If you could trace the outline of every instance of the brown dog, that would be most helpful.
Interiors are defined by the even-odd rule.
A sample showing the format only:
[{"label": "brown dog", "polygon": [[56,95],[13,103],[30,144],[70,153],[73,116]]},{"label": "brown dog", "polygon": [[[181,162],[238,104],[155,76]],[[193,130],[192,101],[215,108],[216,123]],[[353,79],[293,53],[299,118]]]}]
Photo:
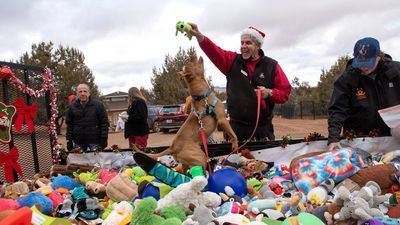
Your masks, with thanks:
[{"label": "brown dog", "polygon": [[[214,92],[211,92],[208,96],[200,100],[196,100],[192,98],[192,111],[187,119],[175,136],[171,146],[167,149],[160,153],[149,155],[152,157],[160,157],[166,155],[173,155],[176,160],[182,163],[184,172],[191,167],[200,165],[206,168],[207,158],[200,146],[203,143],[199,132],[200,126],[200,120],[203,125],[206,136],[207,138],[216,129],[217,125],[221,127],[222,130],[228,134],[232,142],[232,151],[238,147],[238,142],[237,137],[226,118],[224,106],[220,100],[216,96]],[[198,60],[196,55],[190,56],[190,61],[179,74],[185,81],[188,87],[189,92],[191,96],[201,96],[208,92],[210,88],[204,76],[204,64],[201,56]],[[207,106],[213,108],[213,115],[207,115],[206,111]],[[217,99],[216,104],[211,104],[216,102],[213,99]]]}]

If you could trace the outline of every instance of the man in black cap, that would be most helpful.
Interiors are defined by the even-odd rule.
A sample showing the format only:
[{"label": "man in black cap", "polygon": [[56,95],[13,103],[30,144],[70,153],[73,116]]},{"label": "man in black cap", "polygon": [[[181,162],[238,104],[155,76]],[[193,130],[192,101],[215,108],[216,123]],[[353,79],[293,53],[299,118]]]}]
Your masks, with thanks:
[{"label": "man in black cap", "polygon": [[356,42],[354,49],[354,58],[349,61],[345,70],[341,76],[335,81],[328,112],[329,113],[328,126],[329,135],[328,138],[329,151],[337,147],[341,147],[339,142],[341,131],[354,131],[357,136],[367,136],[372,132],[377,133],[383,136],[390,136],[390,128],[387,126],[379,115],[378,110],[400,104],[400,62],[393,61],[391,57],[380,50],[380,46],[378,40],[370,37],[366,37]]}]

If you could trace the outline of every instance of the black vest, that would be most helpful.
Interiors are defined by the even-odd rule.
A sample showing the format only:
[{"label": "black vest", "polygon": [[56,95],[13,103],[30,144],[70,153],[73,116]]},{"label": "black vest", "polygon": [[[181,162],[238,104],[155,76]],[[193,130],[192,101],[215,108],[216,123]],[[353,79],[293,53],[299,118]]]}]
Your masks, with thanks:
[{"label": "black vest", "polygon": [[[250,126],[255,125],[257,117],[257,93],[253,90],[260,86],[264,86],[270,89],[274,88],[275,71],[277,62],[274,60],[264,55],[262,51],[260,51],[262,58],[256,65],[252,78],[250,81],[248,69],[240,53],[237,55],[227,76],[227,107],[231,120]],[[259,122],[259,126],[267,125],[268,129],[273,132],[272,121],[272,112],[275,104],[268,98],[260,100],[266,102],[267,108],[263,110],[261,106]]]}]

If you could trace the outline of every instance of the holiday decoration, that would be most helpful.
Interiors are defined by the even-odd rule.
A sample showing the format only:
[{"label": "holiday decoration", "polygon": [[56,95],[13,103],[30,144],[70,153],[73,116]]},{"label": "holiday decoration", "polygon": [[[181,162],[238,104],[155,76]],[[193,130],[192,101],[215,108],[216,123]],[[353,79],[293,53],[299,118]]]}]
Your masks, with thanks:
[{"label": "holiday decoration", "polygon": [[[59,163],[58,154],[58,143],[57,139],[56,126],[55,122],[58,115],[57,104],[56,105],[57,100],[57,96],[55,91],[53,77],[50,70],[46,67],[42,72],[42,77],[43,81],[41,85],[42,88],[39,90],[34,90],[30,88],[19,79],[17,77],[11,70],[7,67],[2,67],[0,71],[0,78],[4,79],[8,79],[10,83],[22,92],[31,96],[37,98],[45,95],[46,91],[49,91],[50,105],[51,109],[51,115],[49,127],[49,132],[53,142],[52,144],[53,148],[53,159],[55,163]],[[11,73],[10,76],[7,74]],[[3,68],[8,68],[8,69]]]},{"label": "holiday decoration", "polygon": [[1,67],[0,72],[0,79],[9,79],[13,74],[10,68],[6,67]]},{"label": "holiday decoration", "polygon": [[16,109],[14,106],[10,105],[6,105],[2,102],[0,102],[0,142],[5,143],[9,143],[11,140],[11,131],[12,123],[14,115],[15,115]]},{"label": "holiday decoration", "polygon": [[282,139],[280,143],[280,145],[282,148],[286,148],[286,147],[292,140],[292,135],[290,134],[287,135],[282,137]]},{"label": "holiday decoration", "polygon": [[17,147],[14,146],[11,150],[7,153],[0,152],[0,168],[4,163],[5,180],[8,182],[15,182],[12,170],[14,169],[20,176],[23,176],[22,170],[20,164],[17,162],[19,157],[19,153]]},{"label": "holiday decoration", "polygon": [[17,110],[17,115],[18,113],[16,120],[14,124],[15,129],[20,133],[21,129],[24,120],[27,125],[29,129],[29,132],[32,133],[35,129],[34,123],[33,120],[36,116],[37,107],[36,103],[29,106],[28,107],[20,96],[14,104],[13,104]]}]

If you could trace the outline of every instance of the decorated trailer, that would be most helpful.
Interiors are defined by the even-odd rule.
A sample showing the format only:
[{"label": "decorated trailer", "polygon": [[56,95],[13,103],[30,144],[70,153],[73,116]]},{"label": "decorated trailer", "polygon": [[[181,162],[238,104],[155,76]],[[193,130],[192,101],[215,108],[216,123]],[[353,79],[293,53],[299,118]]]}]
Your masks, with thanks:
[{"label": "decorated trailer", "polygon": [[48,173],[52,165],[56,160],[54,156],[56,154],[57,138],[55,128],[55,120],[58,114],[56,105],[57,99],[54,87],[53,77],[49,69],[36,66],[26,65],[0,61],[1,68],[0,73],[1,82],[0,97],[1,123],[0,136],[0,181],[5,181],[10,182],[15,181],[23,177],[30,178],[39,172]]}]

